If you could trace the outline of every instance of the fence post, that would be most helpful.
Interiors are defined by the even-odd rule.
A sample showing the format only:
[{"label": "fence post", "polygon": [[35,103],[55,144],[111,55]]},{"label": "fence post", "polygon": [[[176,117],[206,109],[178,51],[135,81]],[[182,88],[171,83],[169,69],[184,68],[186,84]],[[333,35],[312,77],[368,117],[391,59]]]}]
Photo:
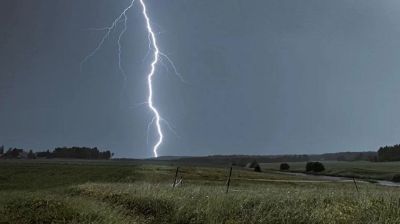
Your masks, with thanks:
[{"label": "fence post", "polygon": [[359,192],[359,190],[355,179],[353,176],[353,181],[356,189],[357,191],[358,194]]},{"label": "fence post", "polygon": [[178,168],[177,166],[176,171],[173,184],[173,188],[175,188],[176,184],[177,177],[179,172],[179,166]]},{"label": "fence post", "polygon": [[228,178],[226,185],[226,193],[228,193],[230,185],[231,176],[232,172],[232,166],[231,164]]}]

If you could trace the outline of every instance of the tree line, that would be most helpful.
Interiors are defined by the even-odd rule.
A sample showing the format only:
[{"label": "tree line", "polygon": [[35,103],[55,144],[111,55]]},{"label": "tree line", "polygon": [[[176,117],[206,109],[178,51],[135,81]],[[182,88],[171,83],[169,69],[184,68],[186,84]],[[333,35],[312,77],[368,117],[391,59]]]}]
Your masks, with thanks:
[{"label": "tree line", "polygon": [[79,159],[107,160],[112,158],[113,154],[110,150],[102,151],[96,147],[92,148],[88,147],[60,147],[56,148],[52,151],[48,150],[47,151],[33,152],[32,150],[26,151],[23,149],[14,148],[10,148],[6,151],[4,150],[4,146],[0,146],[0,158],[7,159],[31,159],[42,158],[49,159],[56,158]]},{"label": "tree line", "polygon": [[391,146],[387,146],[381,147],[378,151],[378,159],[380,162],[389,161],[400,161],[400,144],[396,144],[398,145]]}]

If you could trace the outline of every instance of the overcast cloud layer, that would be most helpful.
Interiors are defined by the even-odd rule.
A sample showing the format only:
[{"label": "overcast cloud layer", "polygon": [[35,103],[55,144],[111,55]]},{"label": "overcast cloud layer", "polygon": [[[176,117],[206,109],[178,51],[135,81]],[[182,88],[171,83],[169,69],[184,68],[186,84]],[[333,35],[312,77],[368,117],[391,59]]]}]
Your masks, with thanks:
[{"label": "overcast cloud layer", "polygon": [[[355,150],[376,150],[380,145],[400,143],[400,74],[400,2],[396,0],[303,0],[148,0],[148,9],[154,23],[162,50],[170,56],[187,83],[182,82],[164,67],[159,67],[155,83],[155,100],[161,113],[175,129],[177,135],[166,129],[165,143],[160,148],[160,155],[257,154],[316,153]],[[120,157],[151,157],[154,132],[150,132],[149,144],[147,144],[147,125],[152,116],[145,104],[140,106],[146,99],[146,75],[150,59],[146,57],[148,43],[143,19],[138,3],[129,13],[128,31],[123,39],[123,64],[128,76],[124,89],[123,79],[117,68],[117,31],[112,35],[101,50],[80,69],[80,61],[95,48],[103,33],[92,29],[109,25],[130,0],[111,1],[107,0],[1,0],[0,6],[0,144],[10,147],[45,149],[61,146],[96,146],[112,150]]]}]

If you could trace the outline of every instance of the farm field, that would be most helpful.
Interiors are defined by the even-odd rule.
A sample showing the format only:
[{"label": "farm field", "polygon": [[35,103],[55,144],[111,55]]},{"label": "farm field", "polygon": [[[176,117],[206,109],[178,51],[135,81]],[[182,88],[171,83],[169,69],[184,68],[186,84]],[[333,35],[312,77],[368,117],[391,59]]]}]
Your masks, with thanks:
[{"label": "farm field", "polygon": [[[379,162],[357,161],[353,162],[331,161],[322,161],[325,167],[325,171],[321,172],[321,174],[335,176],[352,177],[364,179],[392,180],[393,176],[400,173],[400,162]],[[289,162],[290,167],[290,171],[297,172],[304,172],[305,170],[306,162]],[[264,170],[279,170],[280,163],[262,163],[261,166]]]},{"label": "farm field", "polygon": [[178,177],[183,179],[183,184],[175,188],[171,188],[177,166],[170,163],[154,163],[135,161],[105,161],[101,162],[73,161],[0,161],[0,223],[159,223],[369,223],[400,223],[400,188],[379,186],[372,183],[359,183],[359,193],[352,182],[323,181],[317,177],[305,177],[282,174],[266,168],[260,173],[237,167],[233,169],[229,193],[225,193],[228,167],[196,166],[181,166]]}]

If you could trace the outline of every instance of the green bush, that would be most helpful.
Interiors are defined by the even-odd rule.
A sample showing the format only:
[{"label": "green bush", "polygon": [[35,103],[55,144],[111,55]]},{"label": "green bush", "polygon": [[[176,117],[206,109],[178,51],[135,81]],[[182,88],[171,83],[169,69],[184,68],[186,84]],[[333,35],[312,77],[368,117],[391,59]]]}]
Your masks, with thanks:
[{"label": "green bush", "polygon": [[285,163],[281,163],[280,166],[280,170],[289,170],[290,168],[289,164]]},{"label": "green bush", "polygon": [[253,162],[247,164],[246,167],[247,168],[252,169],[256,172],[261,172],[261,168],[259,164],[255,159]]},{"label": "green bush", "polygon": [[393,182],[400,182],[400,174],[395,174],[392,179]]},{"label": "green bush", "polygon": [[321,172],[325,170],[325,168],[323,164],[319,162],[308,162],[306,165],[306,172]]},{"label": "green bush", "polygon": [[261,172],[262,171],[260,165],[258,164],[254,167],[254,171],[257,172]]}]

